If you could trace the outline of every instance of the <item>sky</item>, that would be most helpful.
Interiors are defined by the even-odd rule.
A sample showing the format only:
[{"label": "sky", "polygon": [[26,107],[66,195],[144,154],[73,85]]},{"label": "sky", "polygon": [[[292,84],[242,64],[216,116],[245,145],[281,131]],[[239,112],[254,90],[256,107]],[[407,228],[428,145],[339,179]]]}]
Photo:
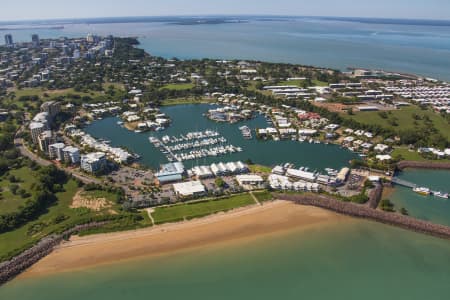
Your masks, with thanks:
[{"label": "sky", "polygon": [[2,12],[0,16],[0,21],[71,18],[111,17],[132,16],[218,15],[279,15],[359,17],[438,19],[450,20],[450,0],[444,0],[69,0],[0,0],[0,8]]}]

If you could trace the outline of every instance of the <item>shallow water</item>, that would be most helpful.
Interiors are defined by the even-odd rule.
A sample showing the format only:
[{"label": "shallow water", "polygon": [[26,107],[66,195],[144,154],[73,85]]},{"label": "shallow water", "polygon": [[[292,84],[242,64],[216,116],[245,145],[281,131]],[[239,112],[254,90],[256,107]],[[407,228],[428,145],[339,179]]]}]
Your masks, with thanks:
[{"label": "shallow water", "polygon": [[353,299],[447,299],[450,294],[450,242],[366,221],[343,221],[320,227],[293,231],[255,240],[249,240],[229,245],[217,245],[170,255],[43,277],[18,279],[0,288],[0,299],[46,300],[59,299],[138,299],[142,298],[163,299]]}]

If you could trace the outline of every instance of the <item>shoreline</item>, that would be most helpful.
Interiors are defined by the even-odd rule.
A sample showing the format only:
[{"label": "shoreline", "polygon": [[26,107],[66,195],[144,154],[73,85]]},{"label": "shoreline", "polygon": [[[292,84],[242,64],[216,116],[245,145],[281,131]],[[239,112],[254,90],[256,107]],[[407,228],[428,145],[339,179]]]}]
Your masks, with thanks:
[{"label": "shoreline", "polygon": [[277,200],[261,206],[254,206],[225,213],[221,213],[204,218],[183,222],[162,225],[131,231],[103,234],[81,237],[76,236],[56,247],[54,251],[16,278],[20,279],[37,277],[85,269],[105,265],[172,254],[197,248],[231,244],[238,243],[294,230],[304,230],[333,223],[346,222],[352,222],[351,218],[316,207],[297,205],[288,201]]},{"label": "shoreline", "polygon": [[397,166],[401,171],[407,169],[426,169],[445,170],[450,170],[450,162],[446,162],[420,161],[401,161],[397,163]]}]

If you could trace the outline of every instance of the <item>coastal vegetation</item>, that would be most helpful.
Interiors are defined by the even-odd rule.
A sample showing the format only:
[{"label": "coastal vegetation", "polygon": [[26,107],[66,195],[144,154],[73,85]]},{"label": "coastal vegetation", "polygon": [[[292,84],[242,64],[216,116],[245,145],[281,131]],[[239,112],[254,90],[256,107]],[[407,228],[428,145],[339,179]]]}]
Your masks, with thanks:
[{"label": "coastal vegetation", "polygon": [[262,191],[258,191],[252,192],[254,196],[255,196],[258,201],[258,202],[262,203],[273,200],[274,198],[272,193],[266,190]]},{"label": "coastal vegetation", "polygon": [[197,201],[156,208],[152,214],[153,219],[155,220],[155,224],[167,223],[193,219],[202,217],[220,212],[224,212],[241,207],[255,204],[255,202],[249,194],[242,194],[224,198],[201,201]]}]

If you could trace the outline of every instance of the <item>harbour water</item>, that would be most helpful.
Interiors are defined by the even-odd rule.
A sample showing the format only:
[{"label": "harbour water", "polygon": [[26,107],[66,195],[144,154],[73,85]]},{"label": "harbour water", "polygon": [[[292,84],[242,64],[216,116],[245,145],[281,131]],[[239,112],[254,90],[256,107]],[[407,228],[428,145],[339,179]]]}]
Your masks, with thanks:
[{"label": "harbour water", "polygon": [[[410,215],[422,219],[450,226],[450,199],[445,199],[437,197],[420,195],[412,191],[412,189],[399,186],[397,186],[395,192],[388,198],[394,203],[396,208],[399,209],[403,207],[407,209]],[[436,191],[441,191],[445,193],[450,192],[450,171],[446,170],[428,170],[408,169],[398,175],[401,179],[429,188]]]},{"label": "harbour water", "polygon": [[149,135],[160,138],[165,135],[173,136],[187,133],[191,131],[202,131],[209,129],[217,131],[226,138],[229,144],[243,148],[242,152],[234,153],[223,156],[198,159],[184,162],[186,168],[190,168],[199,165],[206,165],[216,162],[244,161],[250,159],[256,163],[271,166],[281,163],[291,162],[298,166],[306,166],[313,170],[315,169],[322,170],[329,167],[337,169],[348,165],[349,161],[358,155],[334,145],[301,143],[297,141],[260,141],[255,138],[251,139],[244,138],[239,127],[246,125],[252,129],[268,127],[267,121],[262,115],[254,119],[235,124],[217,123],[207,119],[203,114],[212,106],[207,104],[189,104],[164,107],[161,111],[171,117],[173,121],[171,126],[166,130],[161,132],[135,133],[117,125],[118,118],[113,117],[95,121],[84,130],[95,137],[110,140],[112,145],[125,147],[142,156],[141,163],[153,168],[158,168],[160,164],[168,162],[166,157],[148,140]]},{"label": "harbour water", "polygon": [[168,24],[164,22],[99,24],[89,20],[64,24],[64,29],[32,29],[9,31],[3,29],[0,33],[12,32],[17,41],[29,41],[32,33],[38,33],[43,38],[66,36],[71,37],[79,37],[91,33],[103,35],[110,34],[121,36],[137,36],[141,42],[141,46],[151,54],[169,58],[176,57],[184,59],[195,58],[252,59],[276,62],[284,62],[344,69],[348,67],[382,68],[387,70],[414,73],[450,81],[450,26],[433,26],[418,22],[412,25],[402,24],[382,24],[375,22],[362,22],[354,20],[333,20],[329,19],[293,17],[289,18],[260,18],[247,16],[239,19],[249,22],[196,25],[184,25]]},{"label": "harbour water", "polygon": [[176,254],[144,259],[49,276],[15,280],[0,288],[0,299],[42,300],[114,299],[263,299],[364,299],[368,300],[391,299],[423,300],[446,299],[450,292],[450,242],[366,221],[349,220],[335,224],[303,230],[295,230],[269,237],[237,242],[232,244],[217,245],[181,252]]}]

